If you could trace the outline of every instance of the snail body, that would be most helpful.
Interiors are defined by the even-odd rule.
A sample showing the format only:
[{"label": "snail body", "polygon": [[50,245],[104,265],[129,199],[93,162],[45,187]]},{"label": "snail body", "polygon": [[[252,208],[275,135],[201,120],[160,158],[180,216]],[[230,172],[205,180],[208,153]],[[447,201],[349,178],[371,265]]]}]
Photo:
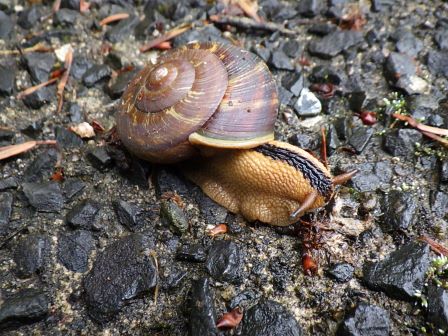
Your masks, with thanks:
[{"label": "snail body", "polygon": [[[175,163],[194,158],[179,165],[184,174],[201,188],[208,196],[234,213],[239,213],[249,220],[258,220],[275,225],[287,225],[293,223],[306,211],[323,206],[333,194],[335,184],[342,183],[351,177],[353,173],[334,178],[324,165],[304,150],[283,142],[274,141],[273,129],[277,114],[278,102],[275,82],[265,63],[249,52],[233,46],[216,43],[193,43],[163,54],[155,65],[150,65],[137,74],[123,95],[121,106],[116,117],[118,135],[127,149],[138,157],[157,163]],[[200,157],[199,153],[214,154]]]}]

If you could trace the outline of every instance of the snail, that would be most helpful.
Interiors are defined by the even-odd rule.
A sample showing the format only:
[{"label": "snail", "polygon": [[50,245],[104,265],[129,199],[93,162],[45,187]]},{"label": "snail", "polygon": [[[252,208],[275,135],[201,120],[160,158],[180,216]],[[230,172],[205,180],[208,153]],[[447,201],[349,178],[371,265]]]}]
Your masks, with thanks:
[{"label": "snail", "polygon": [[323,206],[332,196],[335,184],[342,184],[354,175],[355,171],[334,177],[322,163],[307,152],[290,144],[274,140],[273,128],[277,116],[278,102],[275,82],[265,63],[252,53],[231,45],[211,43],[191,43],[163,54],[154,65],[149,65],[137,74],[124,93],[116,119],[116,127],[118,135],[125,147],[138,157],[157,163],[177,163],[185,176],[199,186],[211,198],[234,213],[238,213],[250,221],[258,220],[270,224],[284,226],[294,222],[307,211]]}]

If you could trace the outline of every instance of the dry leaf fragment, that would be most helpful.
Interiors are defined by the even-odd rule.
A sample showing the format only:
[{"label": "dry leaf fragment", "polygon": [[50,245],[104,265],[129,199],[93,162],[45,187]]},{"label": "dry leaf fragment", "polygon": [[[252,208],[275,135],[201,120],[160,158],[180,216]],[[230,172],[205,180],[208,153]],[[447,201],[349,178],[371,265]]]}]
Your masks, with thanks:
[{"label": "dry leaf fragment", "polygon": [[234,328],[239,325],[243,317],[243,313],[239,307],[236,307],[236,308],[229,312],[223,314],[223,315],[219,320],[217,323],[217,328]]},{"label": "dry leaf fragment", "polygon": [[74,126],[70,127],[70,131],[74,132],[76,134],[82,138],[91,138],[95,136],[95,131],[93,127],[88,123],[87,122],[83,122]]},{"label": "dry leaf fragment", "polygon": [[226,224],[222,223],[215,226],[208,230],[207,229],[207,234],[212,237],[216,236],[217,235],[226,233],[228,231],[228,227]]}]

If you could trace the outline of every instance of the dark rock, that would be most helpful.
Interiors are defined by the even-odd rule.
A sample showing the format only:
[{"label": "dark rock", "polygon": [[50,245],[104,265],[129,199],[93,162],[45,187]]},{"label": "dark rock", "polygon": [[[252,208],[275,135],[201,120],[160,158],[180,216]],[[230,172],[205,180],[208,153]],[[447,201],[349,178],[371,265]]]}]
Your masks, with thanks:
[{"label": "dark rock", "polygon": [[441,165],[440,178],[440,182],[445,183],[447,183],[448,181],[448,160],[444,160]]},{"label": "dark rock", "polygon": [[269,266],[269,270],[271,274],[272,278],[273,287],[275,291],[285,291],[287,286],[291,281],[292,275],[295,270],[295,268],[291,266],[291,263],[289,259],[284,257],[284,255],[280,255],[282,256],[274,257],[270,258]]},{"label": "dark rock", "polygon": [[90,231],[78,230],[73,232],[65,233],[60,234],[58,238],[58,249],[57,253],[59,261],[69,270],[75,272],[85,272],[88,268],[88,261],[90,253],[94,247],[94,240]]},{"label": "dark rock", "polygon": [[84,182],[76,178],[66,179],[63,185],[63,191],[64,195],[67,200],[70,200],[81,193],[82,191],[86,186]]},{"label": "dark rock", "polygon": [[54,171],[58,158],[58,152],[54,149],[48,149],[38,155],[36,159],[25,169],[23,179],[26,182],[34,182],[47,181],[50,177]]},{"label": "dark rock", "polygon": [[57,126],[56,128],[55,126],[55,137],[59,145],[63,148],[81,147],[84,144],[82,139],[76,134],[75,133],[70,131],[65,128]]},{"label": "dark rock", "polygon": [[241,281],[243,270],[243,265],[244,261],[243,254],[239,245],[229,240],[220,240],[214,242],[210,248],[206,262],[206,268],[213,278],[220,281],[224,281],[232,283],[238,283]]},{"label": "dark rock", "polygon": [[412,33],[408,32],[400,37],[396,44],[396,47],[399,52],[405,54],[414,58],[417,57],[418,53],[423,49],[423,42],[419,39],[415,37]]},{"label": "dark rock", "polygon": [[213,41],[226,44],[230,42],[223,38],[221,32],[218,28],[213,25],[207,25],[203,27],[199,27],[188,31],[178,36],[173,39],[173,47],[177,48],[182,45],[186,44],[192,41],[203,42],[213,42]]},{"label": "dark rock", "polygon": [[198,204],[199,208],[204,219],[207,224],[218,224],[226,222],[226,220],[228,213],[227,209],[220,205],[215,202],[210,198],[202,192],[198,192],[197,195],[196,200]]},{"label": "dark rock", "polygon": [[23,191],[29,202],[37,211],[44,212],[58,212],[62,209],[64,201],[63,197],[62,192],[58,183],[54,182],[46,182],[42,183],[26,183],[22,184]]},{"label": "dark rock", "polygon": [[27,289],[16,293],[11,297],[6,299],[0,306],[0,330],[10,328],[15,328],[20,326],[37,322],[44,319],[49,312],[50,302],[45,294],[36,290]]},{"label": "dark rock", "polygon": [[336,85],[340,85],[343,80],[343,76],[341,72],[340,71],[338,72],[333,69],[329,67],[318,65],[320,66],[317,66],[313,67],[311,75],[309,77],[310,81],[314,83],[330,83]]},{"label": "dark rock", "polygon": [[47,81],[49,77],[49,74],[53,67],[56,61],[55,57],[53,53],[49,53],[29,52],[31,53],[26,53],[23,57],[28,70],[32,78],[35,83],[39,83]]},{"label": "dark rock", "polygon": [[78,229],[82,229],[91,230],[95,223],[95,219],[96,215],[102,206],[97,202],[90,199],[87,199],[82,201],[75,206],[67,213],[66,218],[67,223],[73,227]]},{"label": "dark rock", "polygon": [[391,52],[386,61],[385,68],[385,75],[390,81],[395,83],[397,81],[402,77],[407,76],[412,76],[416,74],[416,65],[413,59],[409,55],[393,52]]},{"label": "dark rock", "polygon": [[298,13],[306,17],[314,17],[319,14],[320,10],[324,8],[325,5],[322,0],[301,0],[298,5],[297,7]]},{"label": "dark rock", "polygon": [[7,14],[0,10],[0,39],[5,39],[9,38],[14,26],[14,24],[12,20]]},{"label": "dark rock", "polygon": [[179,248],[176,253],[176,257],[179,261],[180,260],[192,262],[204,262],[206,259],[207,255],[205,250],[203,246],[199,244],[184,244],[179,247]]},{"label": "dark rock", "polygon": [[291,313],[283,306],[277,302],[265,299],[262,299],[260,302],[248,310],[244,315],[241,336],[258,336],[262,335],[277,336],[298,336],[303,335],[302,328]]},{"label": "dark rock", "polygon": [[16,189],[18,186],[18,182],[16,177],[15,176],[11,176],[0,180],[0,191],[4,191],[10,189]]},{"label": "dark rock", "polygon": [[233,310],[237,307],[246,307],[252,302],[260,297],[260,294],[252,290],[245,290],[237,295],[231,300],[229,304],[229,308]]},{"label": "dark rock", "polygon": [[133,33],[135,28],[139,22],[139,17],[132,15],[127,19],[120,21],[109,30],[106,32],[106,37],[110,42],[115,43],[121,41],[126,38],[130,38],[128,37],[134,34]]},{"label": "dark rock", "polygon": [[24,104],[29,107],[33,109],[38,109],[52,101],[55,96],[54,88],[51,88],[47,86],[46,86],[37,90],[30,94],[26,95],[23,99]]},{"label": "dark rock", "polygon": [[80,123],[83,119],[83,115],[81,111],[81,107],[76,103],[70,103],[69,107],[67,113],[68,111],[69,120],[73,123]]},{"label": "dark rock", "polygon": [[13,92],[15,88],[15,83],[16,69],[14,64],[0,64],[0,96],[10,96]]},{"label": "dark rock", "polygon": [[9,231],[8,228],[12,211],[13,198],[12,194],[8,192],[3,192],[5,193],[0,193],[0,235],[2,235]]},{"label": "dark rock", "polygon": [[433,191],[430,198],[431,200],[431,209],[434,215],[439,218],[444,218],[448,213],[448,194],[440,191]]},{"label": "dark rock", "polygon": [[430,264],[430,253],[428,245],[415,242],[411,242],[401,247],[397,250],[393,252],[385,259],[378,262],[365,265],[364,270],[364,280],[368,287],[375,290],[379,290],[385,292],[388,296],[399,299],[412,301],[417,290],[422,290],[424,285],[425,274]]},{"label": "dark rock", "polygon": [[318,23],[311,25],[311,26],[308,30],[308,31],[310,34],[314,34],[320,36],[324,36],[336,31],[337,28],[338,27],[333,24],[323,23]]},{"label": "dark rock", "polygon": [[444,288],[431,284],[428,290],[428,299],[427,297],[428,304],[427,317],[428,321],[434,325],[435,329],[448,330],[448,292]]},{"label": "dark rock", "polygon": [[128,300],[133,299],[154,288],[157,282],[157,272],[151,256],[143,252],[146,250],[150,250],[154,248],[154,244],[145,236],[138,234],[133,234],[118,240],[107,247],[104,251],[99,253],[95,261],[91,270],[84,279],[83,284],[85,292],[85,299],[88,306],[89,314],[96,320],[101,321],[105,321],[111,318],[118,313]]},{"label": "dark rock", "polygon": [[290,58],[286,55],[284,51],[280,50],[277,50],[273,52],[271,57],[269,63],[276,68],[282,70],[294,70],[294,67],[292,63]]},{"label": "dark rock", "polygon": [[189,326],[190,332],[190,336],[201,336],[206,335],[215,336],[219,334],[216,325],[217,321],[213,294],[210,288],[209,280],[206,278],[201,278],[192,282],[189,307],[190,306]]},{"label": "dark rock", "polygon": [[138,71],[136,70],[134,71],[128,71],[120,73],[117,77],[114,83],[107,88],[107,92],[112,99],[116,99],[120,98],[127,87],[130,81],[134,78]]},{"label": "dark rock", "polygon": [[70,9],[64,8],[62,8],[54,14],[53,19],[53,25],[69,26],[73,25],[80,16],[78,11]]},{"label": "dark rock", "polygon": [[290,39],[283,44],[283,48],[282,49],[286,55],[294,59],[299,57],[301,55],[302,51],[302,49],[298,41],[293,39]]},{"label": "dark rock", "polygon": [[82,77],[83,82],[85,86],[89,88],[94,86],[97,83],[105,79],[109,78],[111,74],[111,70],[107,65],[103,64],[95,64],[86,71]]},{"label": "dark rock", "polygon": [[160,216],[163,222],[168,225],[171,231],[176,234],[181,235],[187,231],[189,226],[187,218],[183,210],[175,201],[171,200],[162,200],[160,208]]},{"label": "dark rock", "polygon": [[296,114],[300,117],[312,117],[318,115],[322,110],[322,105],[320,101],[313,92],[312,92],[307,88],[303,88],[301,92],[299,97],[294,105],[294,110]]},{"label": "dark rock", "polygon": [[282,79],[282,85],[296,96],[299,96],[300,93],[303,88],[304,84],[304,78],[302,74],[297,72],[293,72],[291,73],[287,73]]},{"label": "dark rock", "polygon": [[442,75],[446,77],[448,77],[448,51],[444,50],[445,51],[440,51],[430,50],[427,55],[427,64],[430,71],[433,75]]},{"label": "dark rock", "polygon": [[29,29],[36,26],[40,21],[43,15],[43,10],[42,6],[36,5],[32,5],[32,6],[24,10],[19,14],[17,22],[21,27],[25,29]]},{"label": "dark rock", "polygon": [[388,336],[390,333],[390,316],[389,312],[377,306],[364,303],[360,303],[346,315],[338,330],[338,335],[343,336],[367,336],[371,335],[380,336]]},{"label": "dark rock", "polygon": [[169,193],[172,192],[177,194],[182,197],[189,196],[191,194],[190,189],[184,179],[182,179],[172,171],[167,169],[161,169],[156,172],[154,181],[156,192],[159,197],[165,193]]},{"label": "dark rock", "polygon": [[173,289],[178,288],[188,274],[188,272],[181,270],[170,270],[168,276],[164,278],[164,280],[162,284],[162,288],[170,290]]},{"label": "dark rock", "polygon": [[31,137],[35,137],[42,132],[43,124],[43,119],[39,119],[41,120],[30,121],[25,123],[23,127],[19,128],[22,133]]},{"label": "dark rock", "polygon": [[327,274],[332,278],[337,281],[337,282],[342,283],[346,282],[352,279],[354,271],[354,267],[351,264],[347,263],[338,263],[333,265],[328,269]]},{"label": "dark rock", "polygon": [[270,49],[265,47],[261,45],[256,45],[251,47],[251,52],[255,54],[259,57],[265,62],[267,63],[271,57],[271,53]]},{"label": "dark rock", "polygon": [[11,141],[14,137],[15,136],[15,132],[12,130],[8,128],[0,127],[0,141],[3,142],[11,142]]},{"label": "dark rock", "polygon": [[293,95],[290,91],[286,89],[282,86],[280,86],[277,88],[278,94],[278,98],[281,105],[288,106],[293,96]]},{"label": "dark rock", "polygon": [[411,227],[415,222],[417,218],[419,208],[416,196],[412,193],[395,190],[391,190],[386,196],[382,202],[383,216],[383,220],[381,224],[382,228],[386,231],[401,230],[405,230]]},{"label": "dark rock", "polygon": [[393,175],[391,163],[387,161],[381,161],[376,163],[364,163],[357,165],[358,173],[351,179],[351,183],[352,183],[355,189],[361,192],[374,191],[380,188],[388,186]]},{"label": "dark rock", "polygon": [[387,133],[384,139],[384,149],[392,155],[405,158],[407,160],[413,160],[415,153],[415,144],[422,142],[423,138],[422,134],[418,130],[410,129],[394,129]]},{"label": "dark rock", "polygon": [[82,79],[87,70],[93,66],[93,64],[91,60],[82,55],[79,55],[75,53],[70,73],[71,74],[69,75],[78,80]]},{"label": "dark rock", "polygon": [[362,153],[367,146],[372,137],[374,133],[374,129],[370,127],[365,127],[361,126],[354,129],[353,129],[352,133],[349,138],[348,143],[353,147],[357,154],[358,154]]},{"label": "dark rock", "polygon": [[363,37],[361,32],[350,30],[346,30],[342,31],[338,30],[324,37],[318,41],[311,41],[309,45],[309,52],[313,55],[317,56],[324,59],[329,59],[350,48],[359,44],[363,41]]},{"label": "dark rock", "polygon": [[79,10],[80,6],[80,0],[62,0],[61,3],[61,8],[67,8],[75,10]]},{"label": "dark rock", "polygon": [[140,217],[142,213],[142,209],[135,205],[129,203],[122,200],[118,200],[113,202],[113,206],[116,214],[121,225],[125,226],[131,231],[135,231],[138,227],[142,225],[143,223]]},{"label": "dark rock", "polygon": [[394,0],[373,0],[372,3],[372,10],[376,12],[381,12],[389,9],[394,5],[396,1]]},{"label": "dark rock", "polygon": [[34,234],[30,234],[19,240],[15,249],[14,255],[13,259],[17,266],[16,271],[18,276],[24,278],[32,276],[37,271],[41,270],[50,254],[50,239],[46,236]]},{"label": "dark rock", "polygon": [[444,50],[448,50],[448,29],[439,29],[435,34],[434,39],[440,49]]},{"label": "dark rock", "polygon": [[302,148],[306,150],[315,150],[317,146],[317,142],[316,138],[307,134],[303,133],[298,133],[291,136],[287,141],[294,145]]},{"label": "dark rock", "polygon": [[100,146],[102,147],[96,147],[87,153],[87,157],[90,162],[93,166],[99,170],[104,170],[112,166],[113,162],[112,158],[111,158],[106,149],[104,146]]}]

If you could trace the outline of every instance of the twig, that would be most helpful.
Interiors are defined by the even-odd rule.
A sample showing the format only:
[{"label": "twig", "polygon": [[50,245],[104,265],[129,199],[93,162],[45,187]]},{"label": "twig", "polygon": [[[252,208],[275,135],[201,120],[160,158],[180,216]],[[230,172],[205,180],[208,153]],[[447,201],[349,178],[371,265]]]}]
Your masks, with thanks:
[{"label": "twig", "polygon": [[58,141],[54,140],[43,140],[39,141],[29,141],[24,143],[13,145],[11,145],[0,147],[0,160],[3,160],[10,157],[18,155],[27,151],[30,150],[38,145],[56,145]]},{"label": "twig", "polygon": [[103,26],[113,22],[118,21],[129,18],[129,14],[127,13],[118,13],[109,16],[100,21],[98,25]]},{"label": "twig", "polygon": [[61,112],[63,103],[63,92],[65,87],[68,80],[69,75],[73,58],[73,51],[71,47],[69,47],[65,56],[65,63],[64,65],[65,69],[57,86],[57,90],[58,104],[57,111],[58,115]]},{"label": "twig", "polygon": [[438,253],[441,255],[448,256],[448,248],[447,248],[442,245],[438,243],[432,239],[426,236],[422,236],[417,239],[419,240],[428,243],[428,244],[434,252]]},{"label": "twig", "polygon": [[158,264],[157,255],[155,251],[151,249],[150,254],[153,257],[156,269],[157,276],[157,280],[154,293],[154,302],[156,305],[158,300],[159,284],[159,268]]},{"label": "twig", "polygon": [[163,42],[165,42],[191,29],[194,26],[190,23],[186,23],[188,24],[183,24],[179,26],[172,29],[161,36],[157,38],[156,38],[144,45],[140,47],[140,52],[145,52],[149,50]]},{"label": "twig", "polygon": [[18,93],[17,98],[17,99],[21,99],[26,96],[40,89],[41,88],[51,84],[57,81],[60,78],[55,77],[47,81],[34,86],[26,89]]},{"label": "twig", "polygon": [[295,31],[290,29],[285,28],[278,24],[271,22],[258,22],[252,19],[244,17],[229,16],[221,15],[210,15],[210,21],[219,24],[229,25],[249,30],[254,29],[267,31],[274,32],[278,31],[283,34],[293,36],[299,33]]},{"label": "twig", "polygon": [[53,48],[48,47],[44,44],[40,42],[35,45],[31,47],[26,48],[21,50],[0,50],[0,55],[19,55],[22,53],[35,52],[33,51],[42,52],[46,52],[53,51]]}]

